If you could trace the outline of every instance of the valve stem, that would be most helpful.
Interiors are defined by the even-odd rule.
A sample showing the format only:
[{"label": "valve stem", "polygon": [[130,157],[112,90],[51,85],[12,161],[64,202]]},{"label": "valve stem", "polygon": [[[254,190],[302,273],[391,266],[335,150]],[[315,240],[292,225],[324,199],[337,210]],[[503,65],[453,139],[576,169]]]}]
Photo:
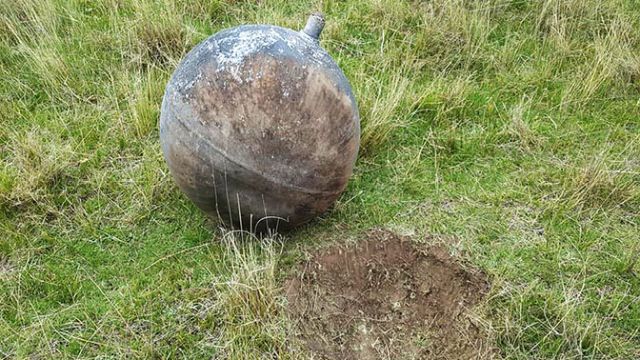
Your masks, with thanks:
[{"label": "valve stem", "polygon": [[316,40],[318,40],[323,29],[325,22],[324,16],[320,13],[312,13],[308,19],[306,25],[302,31],[302,32]]}]

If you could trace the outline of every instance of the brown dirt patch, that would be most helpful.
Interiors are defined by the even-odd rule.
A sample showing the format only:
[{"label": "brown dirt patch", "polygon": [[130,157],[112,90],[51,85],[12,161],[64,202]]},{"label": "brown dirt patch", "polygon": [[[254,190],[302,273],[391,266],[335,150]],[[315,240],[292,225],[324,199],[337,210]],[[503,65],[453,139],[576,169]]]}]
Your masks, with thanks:
[{"label": "brown dirt patch", "polygon": [[332,247],[316,254],[307,262],[302,264],[298,275],[287,280],[285,285],[289,316],[297,322],[298,337],[314,357],[332,359],[486,359],[496,356],[491,344],[482,331],[467,314],[466,310],[479,302],[489,289],[489,283],[481,272],[463,267],[441,247],[426,247],[420,252],[410,240],[381,229],[368,232],[366,239],[352,247]]}]

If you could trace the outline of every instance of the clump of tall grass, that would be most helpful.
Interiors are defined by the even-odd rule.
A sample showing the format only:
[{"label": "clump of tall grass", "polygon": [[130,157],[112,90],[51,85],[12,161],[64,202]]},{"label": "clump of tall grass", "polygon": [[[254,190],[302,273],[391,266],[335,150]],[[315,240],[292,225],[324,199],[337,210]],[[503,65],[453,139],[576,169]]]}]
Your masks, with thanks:
[{"label": "clump of tall grass", "polygon": [[523,95],[522,100],[508,110],[508,116],[501,132],[509,138],[523,150],[528,152],[536,148],[540,143],[540,139],[533,128],[532,129],[528,115],[531,105],[532,99]]},{"label": "clump of tall grass", "polygon": [[6,151],[11,153],[10,159],[4,162],[2,170],[3,184],[0,190],[0,200],[7,205],[17,207],[28,204],[35,204],[43,202],[48,198],[50,189],[54,184],[64,173],[66,169],[75,163],[76,155],[71,146],[63,143],[49,132],[33,130],[26,133],[10,133],[11,140],[6,146]]},{"label": "clump of tall grass", "polygon": [[[415,107],[427,96],[433,92],[432,87],[440,88],[444,78],[449,77],[449,73],[470,72],[483,65],[485,61],[483,52],[493,27],[488,23],[489,11],[482,7],[475,8],[460,1],[440,1],[432,3],[416,5],[421,9],[417,13],[415,7],[405,3],[374,2],[371,6],[372,13],[366,21],[371,24],[371,31],[377,31],[382,39],[374,56],[379,61],[358,66],[354,73],[357,93],[359,97],[362,120],[361,145],[365,154],[377,148],[391,138],[393,134],[410,124],[415,116]],[[445,94],[459,92],[460,81],[453,81],[451,90],[444,89]],[[436,84],[424,86],[431,79]],[[405,20],[395,26],[398,18]],[[396,19],[392,24],[390,19]]]},{"label": "clump of tall grass", "polygon": [[564,181],[563,197],[570,207],[579,211],[590,209],[605,209],[613,207],[625,207],[629,202],[637,200],[639,195],[636,190],[633,177],[634,171],[626,166],[631,163],[623,158],[624,154],[616,156],[605,150],[589,158],[582,164],[572,169]]},{"label": "clump of tall grass", "polygon": [[201,345],[206,346],[208,341],[213,341],[216,349],[221,357],[231,359],[251,357],[256,358],[266,357],[289,358],[295,357],[295,353],[290,353],[290,327],[284,314],[285,299],[282,294],[278,266],[282,250],[281,239],[277,236],[259,239],[254,235],[240,231],[224,232],[222,239],[223,251],[216,277],[211,286],[210,296],[199,300],[206,306],[200,307],[201,317],[210,318],[213,327],[206,329],[212,336]]},{"label": "clump of tall grass", "polygon": [[579,67],[575,79],[568,84],[561,103],[564,107],[572,105],[582,107],[595,100],[604,99],[619,96],[619,94],[610,92],[613,84],[618,83],[627,84],[637,79],[640,73],[640,68],[638,68],[639,58],[632,44],[637,40],[633,28],[626,19],[619,17],[612,20],[607,25],[603,31],[594,35],[595,39],[586,50],[587,54],[586,61]]},{"label": "clump of tall grass", "polygon": [[407,121],[407,111],[402,109],[401,106],[406,103],[407,91],[410,85],[410,80],[401,74],[396,74],[390,79],[388,83],[383,84],[371,79],[360,89],[366,94],[372,95],[364,97],[360,104],[362,111],[361,115],[363,119],[361,139],[361,145],[365,153],[380,145],[386,141],[396,129],[400,128],[406,125]]},{"label": "clump of tall grass", "polygon": [[42,39],[49,38],[53,42],[61,41],[57,34],[60,19],[55,16],[56,10],[54,2],[50,0],[37,1],[31,0],[23,1],[3,1],[0,5],[0,41],[13,45],[29,44],[31,45],[35,44]]},{"label": "clump of tall grass", "polygon": [[132,27],[128,34],[128,43],[126,49],[131,62],[137,67],[146,68],[154,66],[159,67],[170,66],[175,67],[180,59],[193,44],[193,40],[187,30],[181,13],[173,2],[167,1],[162,1],[157,3],[139,2],[134,3],[135,16],[133,20]]}]

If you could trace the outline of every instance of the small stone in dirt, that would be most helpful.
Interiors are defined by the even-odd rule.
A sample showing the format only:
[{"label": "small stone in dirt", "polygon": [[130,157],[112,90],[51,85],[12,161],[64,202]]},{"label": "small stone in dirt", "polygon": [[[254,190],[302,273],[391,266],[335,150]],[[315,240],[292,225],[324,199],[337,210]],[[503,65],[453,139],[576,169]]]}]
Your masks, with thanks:
[{"label": "small stone in dirt", "polygon": [[383,230],[373,230],[357,247],[333,247],[317,253],[307,262],[301,265],[300,274],[287,280],[285,284],[289,316],[297,321],[298,337],[315,358],[338,359],[486,359],[495,357],[495,351],[485,334],[466,314],[466,310],[479,302],[489,289],[489,284],[482,272],[464,268],[441,247],[428,247],[421,252],[416,249],[410,240]]}]

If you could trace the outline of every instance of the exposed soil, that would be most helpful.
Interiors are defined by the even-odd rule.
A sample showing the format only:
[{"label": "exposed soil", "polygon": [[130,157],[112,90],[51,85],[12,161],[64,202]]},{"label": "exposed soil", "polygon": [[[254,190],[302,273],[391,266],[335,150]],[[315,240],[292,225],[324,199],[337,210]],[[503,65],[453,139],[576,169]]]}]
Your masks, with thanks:
[{"label": "exposed soil", "polygon": [[297,321],[298,337],[315,358],[340,359],[486,359],[495,357],[495,352],[486,336],[467,314],[467,309],[478,303],[490,288],[485,276],[479,271],[463,267],[441,247],[425,247],[422,252],[408,239],[383,230],[373,230],[356,247],[333,247],[319,252],[301,266],[299,274],[287,280],[285,284],[289,315]]}]

